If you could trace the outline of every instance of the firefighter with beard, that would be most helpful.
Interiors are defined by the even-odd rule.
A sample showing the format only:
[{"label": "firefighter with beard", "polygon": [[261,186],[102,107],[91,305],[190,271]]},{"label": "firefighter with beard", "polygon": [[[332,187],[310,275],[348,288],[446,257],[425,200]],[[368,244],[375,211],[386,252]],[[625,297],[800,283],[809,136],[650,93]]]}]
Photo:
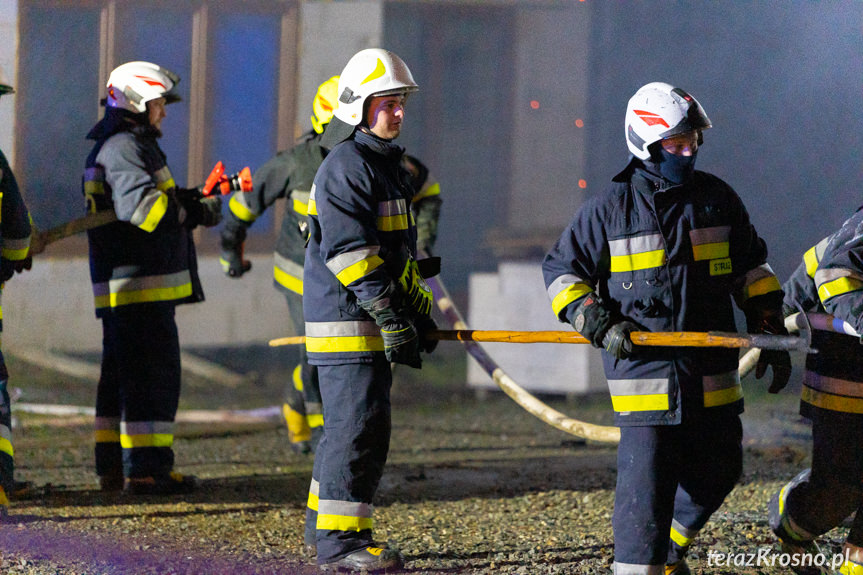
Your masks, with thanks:
[{"label": "firefighter with beard", "polygon": [[158,142],[167,104],[178,100],[176,89],[179,77],[154,63],[135,61],[116,67],[108,78],[104,116],[87,135],[96,142],[86,162],[83,184],[88,212],[114,210],[118,221],[88,231],[90,266],[96,313],[103,326],[103,353],[96,408],[95,435],[96,467],[102,491],[124,490],[130,494],[161,495],[192,492],[196,478],[174,472],[173,427],[180,394],[180,350],[175,315],[175,306],[203,300],[192,233],[196,225],[213,226],[221,220],[221,200],[217,197],[201,199],[196,190],[178,189]]},{"label": "firefighter with beard", "polygon": [[308,553],[317,553],[317,563],[323,570],[376,571],[400,568],[404,560],[397,551],[373,542],[373,501],[387,457],[391,430],[391,362],[421,367],[420,350],[431,351],[434,345],[422,336],[435,325],[430,316],[433,298],[417,262],[416,229],[408,206],[413,193],[408,175],[400,166],[404,150],[392,141],[401,133],[406,97],[419,89],[405,63],[396,55],[383,49],[367,49],[354,54],[340,75],[337,110],[324,135],[324,145],[331,149],[315,176],[308,209],[310,234],[304,269],[304,307],[307,351],[310,363],[318,366],[325,429],[316,453],[308,503],[305,534]]},{"label": "firefighter with beard", "polygon": [[[284,213],[274,256],[274,286],[285,295],[294,330],[300,335],[304,335],[304,320],[302,311],[303,273],[306,240],[308,236],[308,200],[314,176],[328,150],[321,145],[321,138],[337,107],[339,76],[334,76],[320,85],[313,100],[312,129],[291,149],[279,153],[256,171],[253,178],[254,188],[251,193],[236,192],[232,197],[221,235],[221,266],[228,277],[239,278],[251,269],[251,262],[243,258],[244,244],[250,226],[279,199],[286,199]],[[309,364],[304,348],[300,353],[300,360],[286,386],[283,410],[292,450],[302,453],[314,452],[324,428],[317,366]],[[439,184],[419,160],[406,154],[402,158],[402,165],[408,171],[414,194],[410,203],[417,225],[417,249],[419,253],[430,254],[435,243],[441,203]]]},{"label": "firefighter with beard", "polygon": [[[781,286],[766,261],[767,248],[750,222],[742,201],[730,186],[713,175],[694,169],[697,151],[711,123],[700,104],[684,90],[657,81],[641,87],[629,101],[625,121],[626,142],[632,155],[629,163],[604,192],[588,199],[543,262],[544,277],[554,313],[601,349],[617,426],[621,427],[614,512],[614,572],[618,575],[689,574],[685,555],[694,538],[734,486],[742,470],[741,421],[743,398],[738,371],[738,350],[714,348],[634,348],[628,334],[632,331],[736,331],[732,300],[745,312],[749,332],[784,333]],[[763,352],[755,375],[762,377],[768,365],[773,367],[772,393],[784,387],[790,375],[790,359],[787,351]]]}]

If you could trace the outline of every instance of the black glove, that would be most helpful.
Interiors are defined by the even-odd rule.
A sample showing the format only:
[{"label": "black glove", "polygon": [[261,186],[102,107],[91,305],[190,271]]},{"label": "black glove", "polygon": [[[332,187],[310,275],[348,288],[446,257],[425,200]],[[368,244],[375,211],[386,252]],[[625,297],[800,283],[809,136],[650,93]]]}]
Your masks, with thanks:
[{"label": "black glove", "polygon": [[181,224],[188,229],[193,229],[199,225],[206,227],[213,227],[222,221],[221,206],[221,197],[192,198],[184,194],[178,194],[177,199],[180,209],[179,216]]},{"label": "black glove", "polygon": [[436,323],[430,316],[418,316],[415,321],[414,324],[417,330],[420,340],[421,349],[427,353],[431,353],[436,349],[438,342],[437,340],[429,339],[426,336],[427,333],[439,329]]},{"label": "black glove", "polygon": [[604,347],[603,341],[606,334],[614,323],[612,316],[610,311],[604,307],[595,294],[591,293],[584,297],[576,309],[572,319],[572,325],[574,329],[584,337],[590,341],[593,346],[599,348]]},{"label": "black glove", "polygon": [[405,317],[399,317],[380,324],[386,358],[391,362],[404,364],[416,368],[421,368],[420,347],[420,340],[415,326]]},{"label": "black glove", "polygon": [[421,368],[420,347],[420,339],[413,321],[409,318],[409,314],[401,303],[398,289],[391,284],[384,293],[370,300],[357,302],[361,308],[367,312],[375,321],[381,330],[386,358],[393,363],[400,363],[417,368]]},{"label": "black glove", "polygon": [[630,332],[641,330],[640,326],[628,320],[624,320],[611,326],[608,330],[603,338],[602,344],[606,351],[618,359],[625,359],[631,356],[633,351],[633,344],[630,338]]},{"label": "black glove", "polygon": [[[784,325],[781,300],[781,296],[778,292],[755,297],[751,299],[744,308],[747,324],[747,332],[752,333],[761,333],[775,335],[789,335]],[[792,369],[789,351],[783,350],[765,350],[761,349],[755,372],[756,379],[761,379],[765,374],[768,366],[772,367],[773,375],[771,383],[768,389],[769,393],[776,394],[788,384]]]},{"label": "black glove", "polygon": [[252,267],[251,261],[243,259],[243,244],[233,249],[227,250],[223,247],[220,253],[220,263],[224,272],[228,277],[235,278],[240,278],[244,273],[248,272]]},{"label": "black glove", "polygon": [[28,255],[25,259],[19,260],[9,260],[5,258],[0,258],[0,283],[4,283],[12,277],[16,273],[20,273],[26,270],[30,270],[32,266],[32,256]]}]

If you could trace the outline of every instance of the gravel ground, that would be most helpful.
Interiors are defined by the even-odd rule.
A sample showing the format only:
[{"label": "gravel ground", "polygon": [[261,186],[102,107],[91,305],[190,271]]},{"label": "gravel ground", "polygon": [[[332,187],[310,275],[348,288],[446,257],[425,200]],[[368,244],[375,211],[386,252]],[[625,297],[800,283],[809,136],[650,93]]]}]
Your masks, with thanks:
[{"label": "gravel ground", "polygon": [[[376,504],[376,538],[389,541],[406,555],[406,573],[449,574],[608,574],[612,559],[611,517],[615,479],[615,446],[587,443],[544,425],[498,392],[480,400],[464,387],[465,360],[456,344],[442,346],[422,372],[399,368],[394,391],[394,429],[391,452]],[[246,425],[180,424],[175,444],[179,471],[199,476],[203,487],[192,496],[159,498],[107,496],[96,490],[89,422],[81,418],[60,420],[21,414],[15,438],[18,477],[36,483],[34,498],[14,502],[9,520],[0,527],[0,573],[21,575],[270,574],[317,573],[301,556],[303,512],[312,463],[311,457],[291,453],[283,425],[277,421]],[[689,561],[694,574],[789,573],[778,566],[744,566],[747,556],[735,555],[738,565],[716,566],[708,553],[759,553],[775,556],[775,542],[766,525],[766,502],[772,493],[807,464],[809,429],[796,412],[797,400],[793,389],[778,396],[765,395],[761,382],[746,381],[745,476],[694,544]],[[292,361],[263,350],[217,351],[211,353],[240,367],[240,357],[257,363],[254,382],[242,389],[215,389],[203,381],[185,380],[183,408],[260,407],[279,403],[281,380]],[[89,404],[96,387],[13,361],[9,361],[14,380],[25,390],[21,401]],[[605,396],[569,400],[545,398],[554,408],[581,419],[606,424],[611,420],[609,401]],[[828,552],[838,552],[844,535],[842,527],[821,540]]]}]

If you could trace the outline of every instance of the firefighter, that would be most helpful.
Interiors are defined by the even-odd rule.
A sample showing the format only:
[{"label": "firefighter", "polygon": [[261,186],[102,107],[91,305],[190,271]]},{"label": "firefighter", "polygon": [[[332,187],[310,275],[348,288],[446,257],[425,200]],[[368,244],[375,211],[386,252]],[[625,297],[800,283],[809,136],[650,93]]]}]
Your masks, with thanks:
[{"label": "firefighter", "polygon": [[[601,350],[620,439],[614,516],[614,573],[619,575],[690,574],[684,557],[695,536],[732,489],[742,470],[741,428],[742,394],[738,371],[737,349],[635,348],[628,335],[632,331],[735,331],[732,297],[745,313],[749,332],[784,333],[781,286],[766,261],[767,249],[749,220],[741,200],[730,186],[715,176],[693,169],[699,147],[711,123],[698,101],[683,90],[658,81],[641,87],[629,101],[625,119],[625,138],[632,157],[604,192],[586,200],[543,261],[543,274],[554,313]],[[762,377],[768,365],[773,367],[772,391],[777,393],[790,377],[790,359],[787,351],[763,352],[756,376]]]},{"label": "firefighter", "polygon": [[314,178],[308,210],[310,234],[304,269],[304,311],[308,362],[317,365],[324,412],[324,430],[315,457],[306,520],[306,544],[323,570],[375,571],[401,567],[403,561],[398,551],[373,543],[372,502],[386,462],[391,430],[390,390],[392,381],[390,362],[421,367],[420,349],[430,352],[434,346],[423,338],[424,331],[435,328],[430,316],[433,298],[416,261],[416,229],[408,207],[413,193],[406,173],[399,167],[404,150],[392,141],[400,135],[407,96],[419,89],[405,63],[396,55],[383,49],[366,49],[352,56],[341,74],[338,87],[339,105],[323,136],[323,145],[331,149]]},{"label": "firefighter", "polygon": [[158,142],[166,105],[179,99],[175,88],[180,79],[167,69],[149,62],[129,62],[114,69],[108,77],[104,116],[86,136],[96,142],[87,159],[83,182],[86,207],[91,213],[113,209],[118,221],[88,231],[90,263],[96,314],[103,326],[103,356],[97,392],[95,431],[95,458],[101,488],[106,491],[124,490],[132,494],[159,495],[191,492],[195,486],[195,478],[174,472],[173,425],[180,393],[180,351],[175,315],[176,305],[204,300],[191,231],[198,225],[213,226],[222,219],[219,197],[201,199],[195,191],[177,188]]},{"label": "firefighter", "polygon": [[[29,212],[21,195],[14,175],[4,154],[0,150],[0,247],[0,292],[5,283],[15,274],[30,269],[32,260],[30,254],[31,221]],[[11,434],[11,422],[10,399],[8,392],[8,371],[1,351],[0,354],[0,520],[7,515],[9,496],[20,495],[30,487],[26,482],[15,482],[13,478],[14,464],[14,453]],[[0,95],[15,93],[13,87],[3,83],[0,77]],[[0,311],[0,331],[2,331],[2,311]]]},{"label": "firefighter", "polygon": [[[235,193],[229,203],[229,209],[221,235],[221,263],[223,270],[229,277],[238,278],[251,269],[251,262],[243,258],[243,247],[248,228],[279,198],[286,198],[284,215],[274,254],[274,286],[285,295],[293,327],[301,336],[304,332],[302,305],[303,283],[302,272],[305,255],[305,242],[308,234],[307,205],[313,178],[327,151],[321,144],[321,137],[338,104],[337,95],[339,76],[334,76],[320,85],[313,100],[311,122],[313,127],[294,148],[279,153],[256,171],[253,178],[254,188],[252,193]],[[317,446],[323,426],[317,366],[308,364],[304,348],[286,388],[283,410],[292,449],[301,453],[313,452]],[[418,159],[405,154],[401,164],[409,172],[414,193],[411,204],[417,225],[417,252],[430,254],[436,239],[440,204],[440,186]]]},{"label": "firefighter", "polygon": [[[858,338],[828,331],[812,330],[812,346],[820,352],[807,356],[799,413],[812,421],[812,449],[811,468],[804,470],[772,497],[768,507],[770,525],[785,552],[800,555],[798,573],[821,573],[801,556],[819,552],[814,540],[820,535],[839,525],[850,514],[857,511],[843,550],[846,560],[839,572],[848,574],[863,573],[863,416],[863,349]],[[863,209],[859,209],[837,231],[806,252],[800,264],[784,286],[787,316],[799,309],[807,312],[827,312],[851,325],[859,334],[863,331]]]}]

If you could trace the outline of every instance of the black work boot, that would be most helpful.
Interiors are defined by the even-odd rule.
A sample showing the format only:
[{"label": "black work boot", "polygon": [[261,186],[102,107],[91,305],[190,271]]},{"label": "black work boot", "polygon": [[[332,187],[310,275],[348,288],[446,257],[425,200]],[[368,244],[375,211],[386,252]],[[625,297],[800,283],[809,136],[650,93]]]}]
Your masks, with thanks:
[{"label": "black work boot", "polygon": [[185,494],[192,493],[196,487],[196,480],[195,476],[185,475],[175,472],[171,472],[163,476],[153,476],[137,478],[128,478],[125,483],[124,492],[130,495],[158,495],[156,496]]},{"label": "black work boot", "polygon": [[335,562],[319,565],[320,570],[326,572],[361,572],[376,573],[397,571],[403,568],[404,564],[402,556],[398,551],[387,548],[369,546],[353,552]]}]

